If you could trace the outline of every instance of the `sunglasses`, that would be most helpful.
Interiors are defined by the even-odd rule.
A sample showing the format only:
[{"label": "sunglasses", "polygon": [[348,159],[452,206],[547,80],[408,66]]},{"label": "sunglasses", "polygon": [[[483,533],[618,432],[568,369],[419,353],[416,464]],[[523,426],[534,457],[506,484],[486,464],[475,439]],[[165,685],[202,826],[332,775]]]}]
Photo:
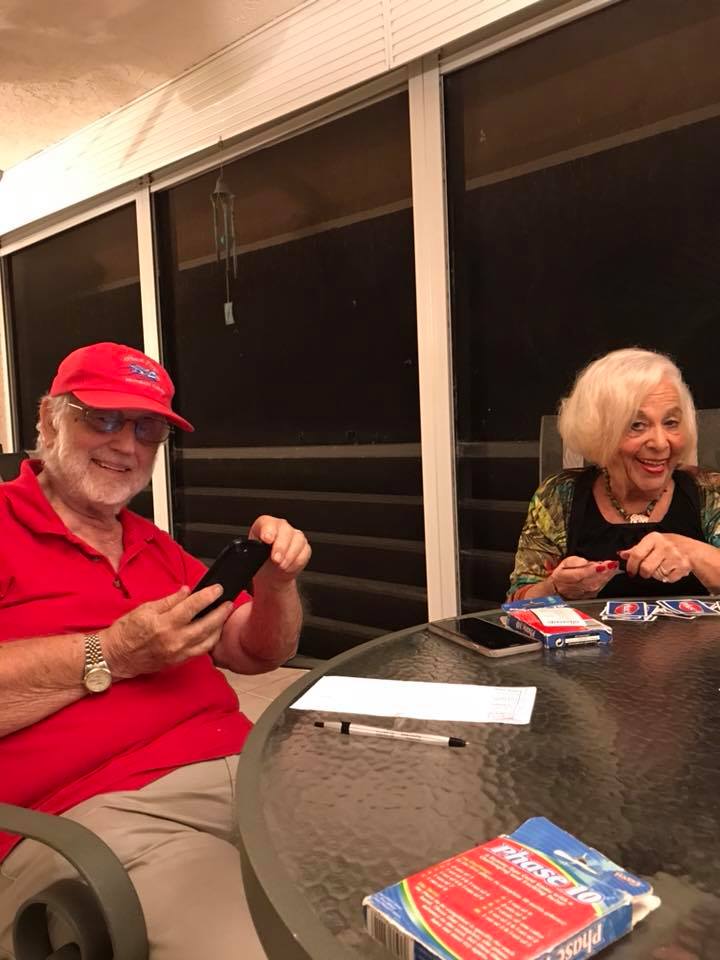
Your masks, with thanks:
[{"label": "sunglasses", "polygon": [[81,417],[90,428],[99,434],[115,434],[120,432],[128,422],[132,423],[136,440],[144,444],[158,444],[166,441],[172,430],[170,425],[165,419],[149,416],[141,416],[136,418],[126,417],[121,410],[107,410],[87,407],[68,401],[68,406],[81,412]]}]

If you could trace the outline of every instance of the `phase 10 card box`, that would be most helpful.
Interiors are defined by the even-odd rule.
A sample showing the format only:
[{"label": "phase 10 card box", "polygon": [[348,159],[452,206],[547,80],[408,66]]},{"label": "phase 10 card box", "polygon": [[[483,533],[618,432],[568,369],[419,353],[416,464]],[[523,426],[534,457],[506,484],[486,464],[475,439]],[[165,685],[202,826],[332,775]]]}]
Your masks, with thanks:
[{"label": "phase 10 card box", "polygon": [[512,603],[503,605],[508,614],[507,627],[542,642],[546,648],[550,649],[593,644],[606,644],[612,642],[612,631],[611,627],[574,608],[560,605],[515,608]]},{"label": "phase 10 card box", "polygon": [[512,834],[504,835],[418,872],[363,899],[367,931],[396,958],[414,960],[585,960],[626,934],[660,903],[650,885],[543,817],[527,820]]}]

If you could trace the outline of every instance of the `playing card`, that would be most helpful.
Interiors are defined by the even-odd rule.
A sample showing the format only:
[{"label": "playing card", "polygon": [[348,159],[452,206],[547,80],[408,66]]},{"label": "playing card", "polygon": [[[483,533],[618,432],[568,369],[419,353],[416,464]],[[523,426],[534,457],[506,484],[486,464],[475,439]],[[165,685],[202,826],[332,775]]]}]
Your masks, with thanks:
[{"label": "playing card", "polygon": [[643,601],[636,601],[608,601],[605,606],[601,614],[601,618],[605,620],[615,620],[646,621],[648,616],[648,604]]},{"label": "playing card", "polygon": [[713,605],[705,601],[698,599],[679,599],[677,600],[669,599],[662,601],[663,605],[677,613],[687,616],[718,616],[720,613]]},{"label": "playing card", "polygon": [[648,602],[646,605],[647,609],[645,619],[647,621],[654,621],[659,614],[659,604],[652,602]]},{"label": "playing card", "polygon": [[658,601],[658,615],[665,617],[685,619],[686,620],[693,619],[698,615],[688,610],[681,610],[676,605],[681,601],[675,600],[667,600],[663,599]]}]

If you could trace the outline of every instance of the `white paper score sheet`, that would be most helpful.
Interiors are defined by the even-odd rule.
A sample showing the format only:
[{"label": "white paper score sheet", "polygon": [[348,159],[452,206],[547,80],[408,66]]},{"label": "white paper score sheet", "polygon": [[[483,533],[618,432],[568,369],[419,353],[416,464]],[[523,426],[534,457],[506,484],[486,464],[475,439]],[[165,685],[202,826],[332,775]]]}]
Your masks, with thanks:
[{"label": "white paper score sheet", "polygon": [[292,705],[293,709],[342,713],[452,721],[526,724],[530,722],[536,694],[536,687],[500,687],[465,684],[406,681],[335,676],[321,678]]}]

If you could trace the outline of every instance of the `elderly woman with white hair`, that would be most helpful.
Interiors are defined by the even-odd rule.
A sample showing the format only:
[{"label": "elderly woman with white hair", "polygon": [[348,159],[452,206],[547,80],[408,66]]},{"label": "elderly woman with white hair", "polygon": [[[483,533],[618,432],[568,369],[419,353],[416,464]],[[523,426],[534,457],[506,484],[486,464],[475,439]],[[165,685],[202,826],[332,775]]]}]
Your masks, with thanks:
[{"label": "elderly woman with white hair", "polygon": [[588,365],[577,377],[570,396],[561,403],[559,429],[566,446],[582,455],[590,467],[566,470],[545,480],[533,496],[518,546],[509,591],[510,598],[528,598],[556,594],[572,600],[602,597],[703,595],[720,591],[720,474],[696,468],[697,429],[694,402],[677,366],[668,357],[655,352],[633,348],[613,351]]}]

